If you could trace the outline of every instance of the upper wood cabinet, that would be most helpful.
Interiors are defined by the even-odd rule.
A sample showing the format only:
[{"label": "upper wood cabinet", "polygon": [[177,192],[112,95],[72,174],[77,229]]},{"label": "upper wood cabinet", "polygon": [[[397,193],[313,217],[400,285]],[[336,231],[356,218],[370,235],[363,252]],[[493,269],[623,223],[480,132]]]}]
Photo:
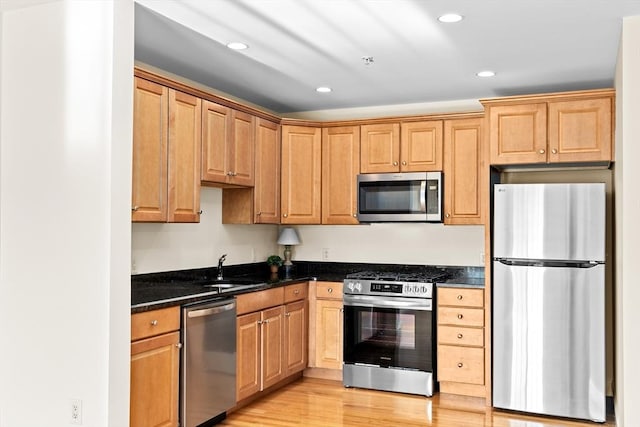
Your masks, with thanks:
[{"label": "upper wood cabinet", "polygon": [[362,173],[381,173],[431,171],[442,171],[443,153],[443,122],[438,120],[431,121],[407,122],[401,124],[393,123],[365,125],[361,125],[361,164],[360,169]]},{"label": "upper wood cabinet", "polygon": [[200,196],[201,99],[137,77],[134,80],[134,123],[132,189],[132,222],[199,222]]},{"label": "upper wood cabinet", "polygon": [[203,182],[249,186],[254,186],[254,152],[255,138],[254,119],[252,115],[229,108],[209,101],[205,101],[202,116],[202,173],[201,178]]},{"label": "upper wood cabinet", "polygon": [[357,215],[357,178],[360,168],[360,129],[357,125],[347,127],[339,127],[323,128],[322,133],[322,224],[358,224]]},{"label": "upper wood cabinet", "polygon": [[256,123],[256,143],[255,176],[254,205],[254,223],[267,224],[265,223],[278,224],[280,220],[280,127],[278,124],[262,119],[258,119]]},{"label": "upper wood cabinet", "polygon": [[412,122],[402,123],[401,128],[400,167],[400,172],[441,171],[443,166],[443,121],[421,121],[419,122]]},{"label": "upper wood cabinet", "polygon": [[613,138],[612,134],[613,108],[613,91],[603,90],[544,95],[515,98],[506,98],[481,101],[485,105],[489,127],[490,163],[498,165],[548,163],[607,162],[613,160]]},{"label": "upper wood cabinet", "polygon": [[360,128],[361,136],[361,154],[360,173],[379,173],[396,172],[400,170],[400,127],[399,123],[387,123],[383,124],[362,125]]},{"label": "upper wood cabinet", "polygon": [[281,188],[281,224],[320,224],[321,220],[321,128],[284,125],[282,129],[282,149],[281,153],[282,159]]},{"label": "upper wood cabinet", "polygon": [[444,222],[449,225],[456,224],[482,224],[483,179],[484,153],[482,142],[482,118],[448,120],[444,121],[444,151],[445,155],[444,170],[445,185],[444,190]]}]

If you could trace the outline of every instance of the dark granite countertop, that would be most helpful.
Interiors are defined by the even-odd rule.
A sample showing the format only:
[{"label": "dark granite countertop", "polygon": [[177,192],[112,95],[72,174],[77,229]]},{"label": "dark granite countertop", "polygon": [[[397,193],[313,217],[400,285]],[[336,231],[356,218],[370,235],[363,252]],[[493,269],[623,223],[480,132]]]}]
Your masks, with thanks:
[{"label": "dark granite countertop", "polygon": [[342,282],[347,274],[364,270],[390,270],[408,272],[414,272],[426,269],[438,269],[446,273],[450,280],[461,282],[461,278],[483,277],[484,268],[480,267],[465,267],[410,265],[353,263],[316,262],[296,261],[292,273],[286,278],[280,276],[272,278],[265,262],[259,263],[224,266],[224,277],[228,279],[239,279],[256,285],[249,289],[245,288],[232,292],[219,293],[202,285],[213,282],[218,272],[215,267],[135,275],[131,276],[132,306],[132,313],[172,306],[183,305],[208,299],[227,298],[240,293],[250,292],[312,280]]}]

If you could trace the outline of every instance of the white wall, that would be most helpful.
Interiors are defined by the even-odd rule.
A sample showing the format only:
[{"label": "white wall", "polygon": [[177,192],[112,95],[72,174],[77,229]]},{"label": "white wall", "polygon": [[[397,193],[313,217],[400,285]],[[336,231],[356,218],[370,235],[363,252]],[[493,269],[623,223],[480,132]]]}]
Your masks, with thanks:
[{"label": "white wall", "polygon": [[70,420],[70,399],[82,399],[83,426],[128,426],[130,273],[130,196],[133,41],[133,1],[87,1],[68,0],[48,2],[3,2],[0,9],[2,24],[0,87],[0,236],[0,427],[67,426]]},{"label": "white wall", "polygon": [[295,226],[301,240],[301,244],[293,248],[293,260],[323,261],[323,249],[328,249],[328,261],[337,262],[357,262],[472,266],[484,266],[482,255],[484,251],[484,226],[445,226],[441,224],[417,223],[380,223],[379,224],[348,226]]},{"label": "white wall", "polygon": [[640,412],[637,407],[640,400],[640,341],[638,331],[640,323],[640,285],[636,268],[640,254],[640,204],[638,185],[640,181],[640,143],[640,120],[640,49],[640,17],[624,18],[622,37],[616,76],[617,103],[615,184],[616,188],[616,323],[616,370],[615,401],[617,421],[617,426],[640,426]]},{"label": "white wall", "polygon": [[186,224],[133,223],[131,227],[132,233],[132,244],[131,251],[132,271],[139,274],[144,273],[217,266],[217,259],[223,254],[228,254],[225,264],[231,265],[263,261],[270,255],[278,252],[277,237],[278,229],[276,225],[223,225],[221,219],[221,206],[222,190],[217,188],[203,187],[201,191],[201,208],[203,212],[200,223]]}]

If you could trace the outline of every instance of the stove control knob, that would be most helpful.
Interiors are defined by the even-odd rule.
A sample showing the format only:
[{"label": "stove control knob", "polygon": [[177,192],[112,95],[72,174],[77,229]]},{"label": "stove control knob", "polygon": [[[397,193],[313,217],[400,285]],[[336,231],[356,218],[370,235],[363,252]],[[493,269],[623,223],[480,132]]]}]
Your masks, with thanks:
[{"label": "stove control knob", "polygon": [[362,286],[360,282],[357,282],[355,285],[355,287],[358,292],[362,292]]}]

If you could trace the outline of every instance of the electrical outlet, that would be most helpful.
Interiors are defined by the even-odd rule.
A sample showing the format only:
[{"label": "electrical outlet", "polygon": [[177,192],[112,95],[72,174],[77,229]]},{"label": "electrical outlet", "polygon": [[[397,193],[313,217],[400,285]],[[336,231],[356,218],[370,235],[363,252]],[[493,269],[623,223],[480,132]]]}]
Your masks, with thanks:
[{"label": "electrical outlet", "polygon": [[82,401],[79,399],[72,399],[70,402],[70,424],[78,425],[82,425]]},{"label": "electrical outlet", "polygon": [[322,260],[329,260],[329,249],[327,248],[322,248]]}]

